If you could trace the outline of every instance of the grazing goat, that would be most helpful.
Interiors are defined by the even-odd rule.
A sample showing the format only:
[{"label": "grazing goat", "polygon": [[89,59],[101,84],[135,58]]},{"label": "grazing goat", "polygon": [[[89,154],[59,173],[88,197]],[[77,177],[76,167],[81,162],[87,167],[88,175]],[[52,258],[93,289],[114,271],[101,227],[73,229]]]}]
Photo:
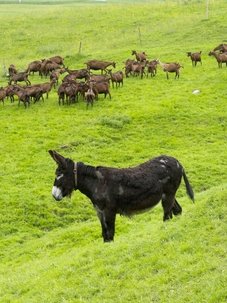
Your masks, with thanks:
[{"label": "grazing goat", "polygon": [[120,87],[120,85],[123,86],[123,80],[124,76],[122,71],[119,71],[112,73],[112,70],[108,70],[109,75],[110,73],[110,77],[112,84],[113,89],[114,87],[114,82],[117,89],[117,87]]},{"label": "grazing goat", "polygon": [[192,66],[195,66],[196,68],[197,62],[200,62],[202,66],[202,64],[201,55],[202,51],[198,52],[191,53],[193,52],[187,52],[187,56],[191,58],[192,64]]},{"label": "grazing goat", "polygon": [[163,63],[158,60],[158,65],[159,63],[162,68],[165,73],[166,71],[166,76],[168,80],[169,78],[169,77],[168,73],[175,73],[175,79],[178,78],[179,78],[179,71],[182,66],[178,63],[175,62],[171,63]]},{"label": "grazing goat", "polygon": [[218,50],[222,53],[223,53],[227,52],[227,44],[221,44],[219,45],[213,49],[213,51],[217,51]]},{"label": "grazing goat", "polygon": [[102,75],[104,73],[102,72],[107,70],[105,69],[109,66],[113,66],[114,68],[116,67],[116,63],[115,62],[103,61],[96,60],[92,60],[85,63],[87,65],[87,69],[88,71],[93,70],[101,70]]},{"label": "grazing goat", "polygon": [[135,167],[123,168],[119,168],[87,165],[80,161],[76,162],[71,159],[64,157],[53,150],[49,150],[50,155],[57,164],[54,183],[52,189],[52,195],[56,201],[60,201],[65,197],[70,196],[74,190],[78,190],[90,199],[96,211],[101,224],[103,241],[108,242],[114,240],[116,214],[130,216],[148,210],[154,207],[161,201],[163,210],[163,221],[172,219],[173,215],[181,215],[182,209],[176,198],[176,194],[182,179],[183,179],[186,187],[186,191],[190,199],[194,202],[194,193],[183,167],[181,163],[175,158],[166,155],[162,155],[149,160]]},{"label": "grazing goat", "polygon": [[210,51],[209,54],[209,56],[214,56],[216,58],[218,65],[219,68],[222,68],[222,63],[226,63],[226,67],[227,65],[227,53],[218,53],[214,51]]},{"label": "grazing goat", "polygon": [[139,53],[134,50],[132,51],[132,55],[135,55],[136,59],[138,62],[142,62],[147,60],[147,56],[145,52],[143,52]]},{"label": "grazing goat", "polygon": [[158,61],[156,60],[151,60],[150,62],[148,61],[146,65],[147,67],[147,77],[148,77],[150,73],[151,77],[154,77],[157,73],[157,69]]},{"label": "grazing goat", "polygon": [[31,83],[29,79],[28,78],[28,73],[26,72],[18,72],[20,73],[13,74],[10,78],[9,85],[13,84],[11,83],[14,82],[14,84],[17,84],[17,82],[22,82],[23,80],[26,84],[27,85],[31,85]]}]

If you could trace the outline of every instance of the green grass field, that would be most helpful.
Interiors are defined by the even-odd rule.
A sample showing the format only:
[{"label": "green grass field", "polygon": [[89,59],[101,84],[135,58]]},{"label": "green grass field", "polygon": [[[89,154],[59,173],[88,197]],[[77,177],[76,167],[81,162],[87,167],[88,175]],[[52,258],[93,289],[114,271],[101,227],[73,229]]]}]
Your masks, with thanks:
[{"label": "green grass field", "polygon": [[[226,273],[227,127],[226,99],[227,93],[227,68],[218,69],[216,60],[208,55],[209,51],[227,39],[226,11],[227,1],[220,0],[218,7],[215,1],[209,1],[209,19],[206,18],[206,1],[110,1],[103,3],[62,1],[58,3],[38,4],[4,4],[0,5],[1,46],[0,51],[0,86],[6,86],[5,68],[14,63],[20,71],[25,70],[30,61],[57,55],[64,56],[66,66],[72,69],[83,68],[90,58],[117,62],[116,70],[122,69],[132,50],[145,51],[150,59],[159,58],[162,62],[177,61],[183,65],[179,79],[175,81],[173,73],[168,81],[160,66],[156,77],[143,79],[132,77],[125,79],[123,88],[111,89],[112,101],[101,96],[92,109],[88,109],[82,100],[69,106],[59,106],[57,93],[54,89],[46,101],[33,104],[28,109],[6,100],[4,105],[0,102],[1,149],[0,160],[0,303],[48,302],[53,303],[101,302],[186,303],[227,303]],[[195,192],[195,205],[186,196],[184,185],[180,187],[177,196],[183,208],[183,214],[166,223],[162,223],[162,209],[160,205],[148,212],[131,218],[117,217],[115,243],[106,244],[102,242],[100,225],[90,201],[78,191],[70,198],[58,203],[53,200],[51,193],[54,178],[55,164],[48,154],[48,149],[55,149],[66,157],[89,164],[122,167],[133,166],[161,154],[167,154],[178,158],[184,167]],[[203,64],[193,68],[185,52],[202,50]],[[47,81],[35,75],[30,77],[32,84]],[[196,88],[201,92],[197,95],[191,94]]]}]

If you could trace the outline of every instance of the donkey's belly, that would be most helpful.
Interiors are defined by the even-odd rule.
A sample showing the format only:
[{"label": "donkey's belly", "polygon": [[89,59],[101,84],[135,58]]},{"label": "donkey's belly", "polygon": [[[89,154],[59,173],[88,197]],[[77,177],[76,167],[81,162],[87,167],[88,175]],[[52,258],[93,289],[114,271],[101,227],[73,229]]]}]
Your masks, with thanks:
[{"label": "donkey's belly", "polygon": [[144,212],[156,206],[161,199],[161,194],[156,194],[158,195],[154,195],[151,197],[128,201],[121,204],[117,212],[123,215],[131,215],[139,213]]}]

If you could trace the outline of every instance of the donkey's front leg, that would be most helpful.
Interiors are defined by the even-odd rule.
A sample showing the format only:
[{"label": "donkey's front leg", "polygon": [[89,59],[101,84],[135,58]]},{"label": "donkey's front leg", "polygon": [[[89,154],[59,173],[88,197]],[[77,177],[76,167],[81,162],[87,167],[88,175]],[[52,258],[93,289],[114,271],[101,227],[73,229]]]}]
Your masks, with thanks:
[{"label": "donkey's front leg", "polygon": [[116,212],[112,211],[114,210],[109,210],[105,209],[102,211],[97,212],[101,223],[102,231],[102,235],[104,242],[109,242],[114,240],[115,226]]}]

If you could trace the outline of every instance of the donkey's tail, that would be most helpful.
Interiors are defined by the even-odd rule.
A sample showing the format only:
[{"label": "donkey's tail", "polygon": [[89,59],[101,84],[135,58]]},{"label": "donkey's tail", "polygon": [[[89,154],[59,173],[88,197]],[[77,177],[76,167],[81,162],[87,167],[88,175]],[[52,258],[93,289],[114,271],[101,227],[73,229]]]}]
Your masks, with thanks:
[{"label": "donkey's tail", "polygon": [[186,175],[184,169],[183,170],[183,178],[186,186],[186,190],[188,195],[193,202],[194,202],[194,193],[192,188]]}]

